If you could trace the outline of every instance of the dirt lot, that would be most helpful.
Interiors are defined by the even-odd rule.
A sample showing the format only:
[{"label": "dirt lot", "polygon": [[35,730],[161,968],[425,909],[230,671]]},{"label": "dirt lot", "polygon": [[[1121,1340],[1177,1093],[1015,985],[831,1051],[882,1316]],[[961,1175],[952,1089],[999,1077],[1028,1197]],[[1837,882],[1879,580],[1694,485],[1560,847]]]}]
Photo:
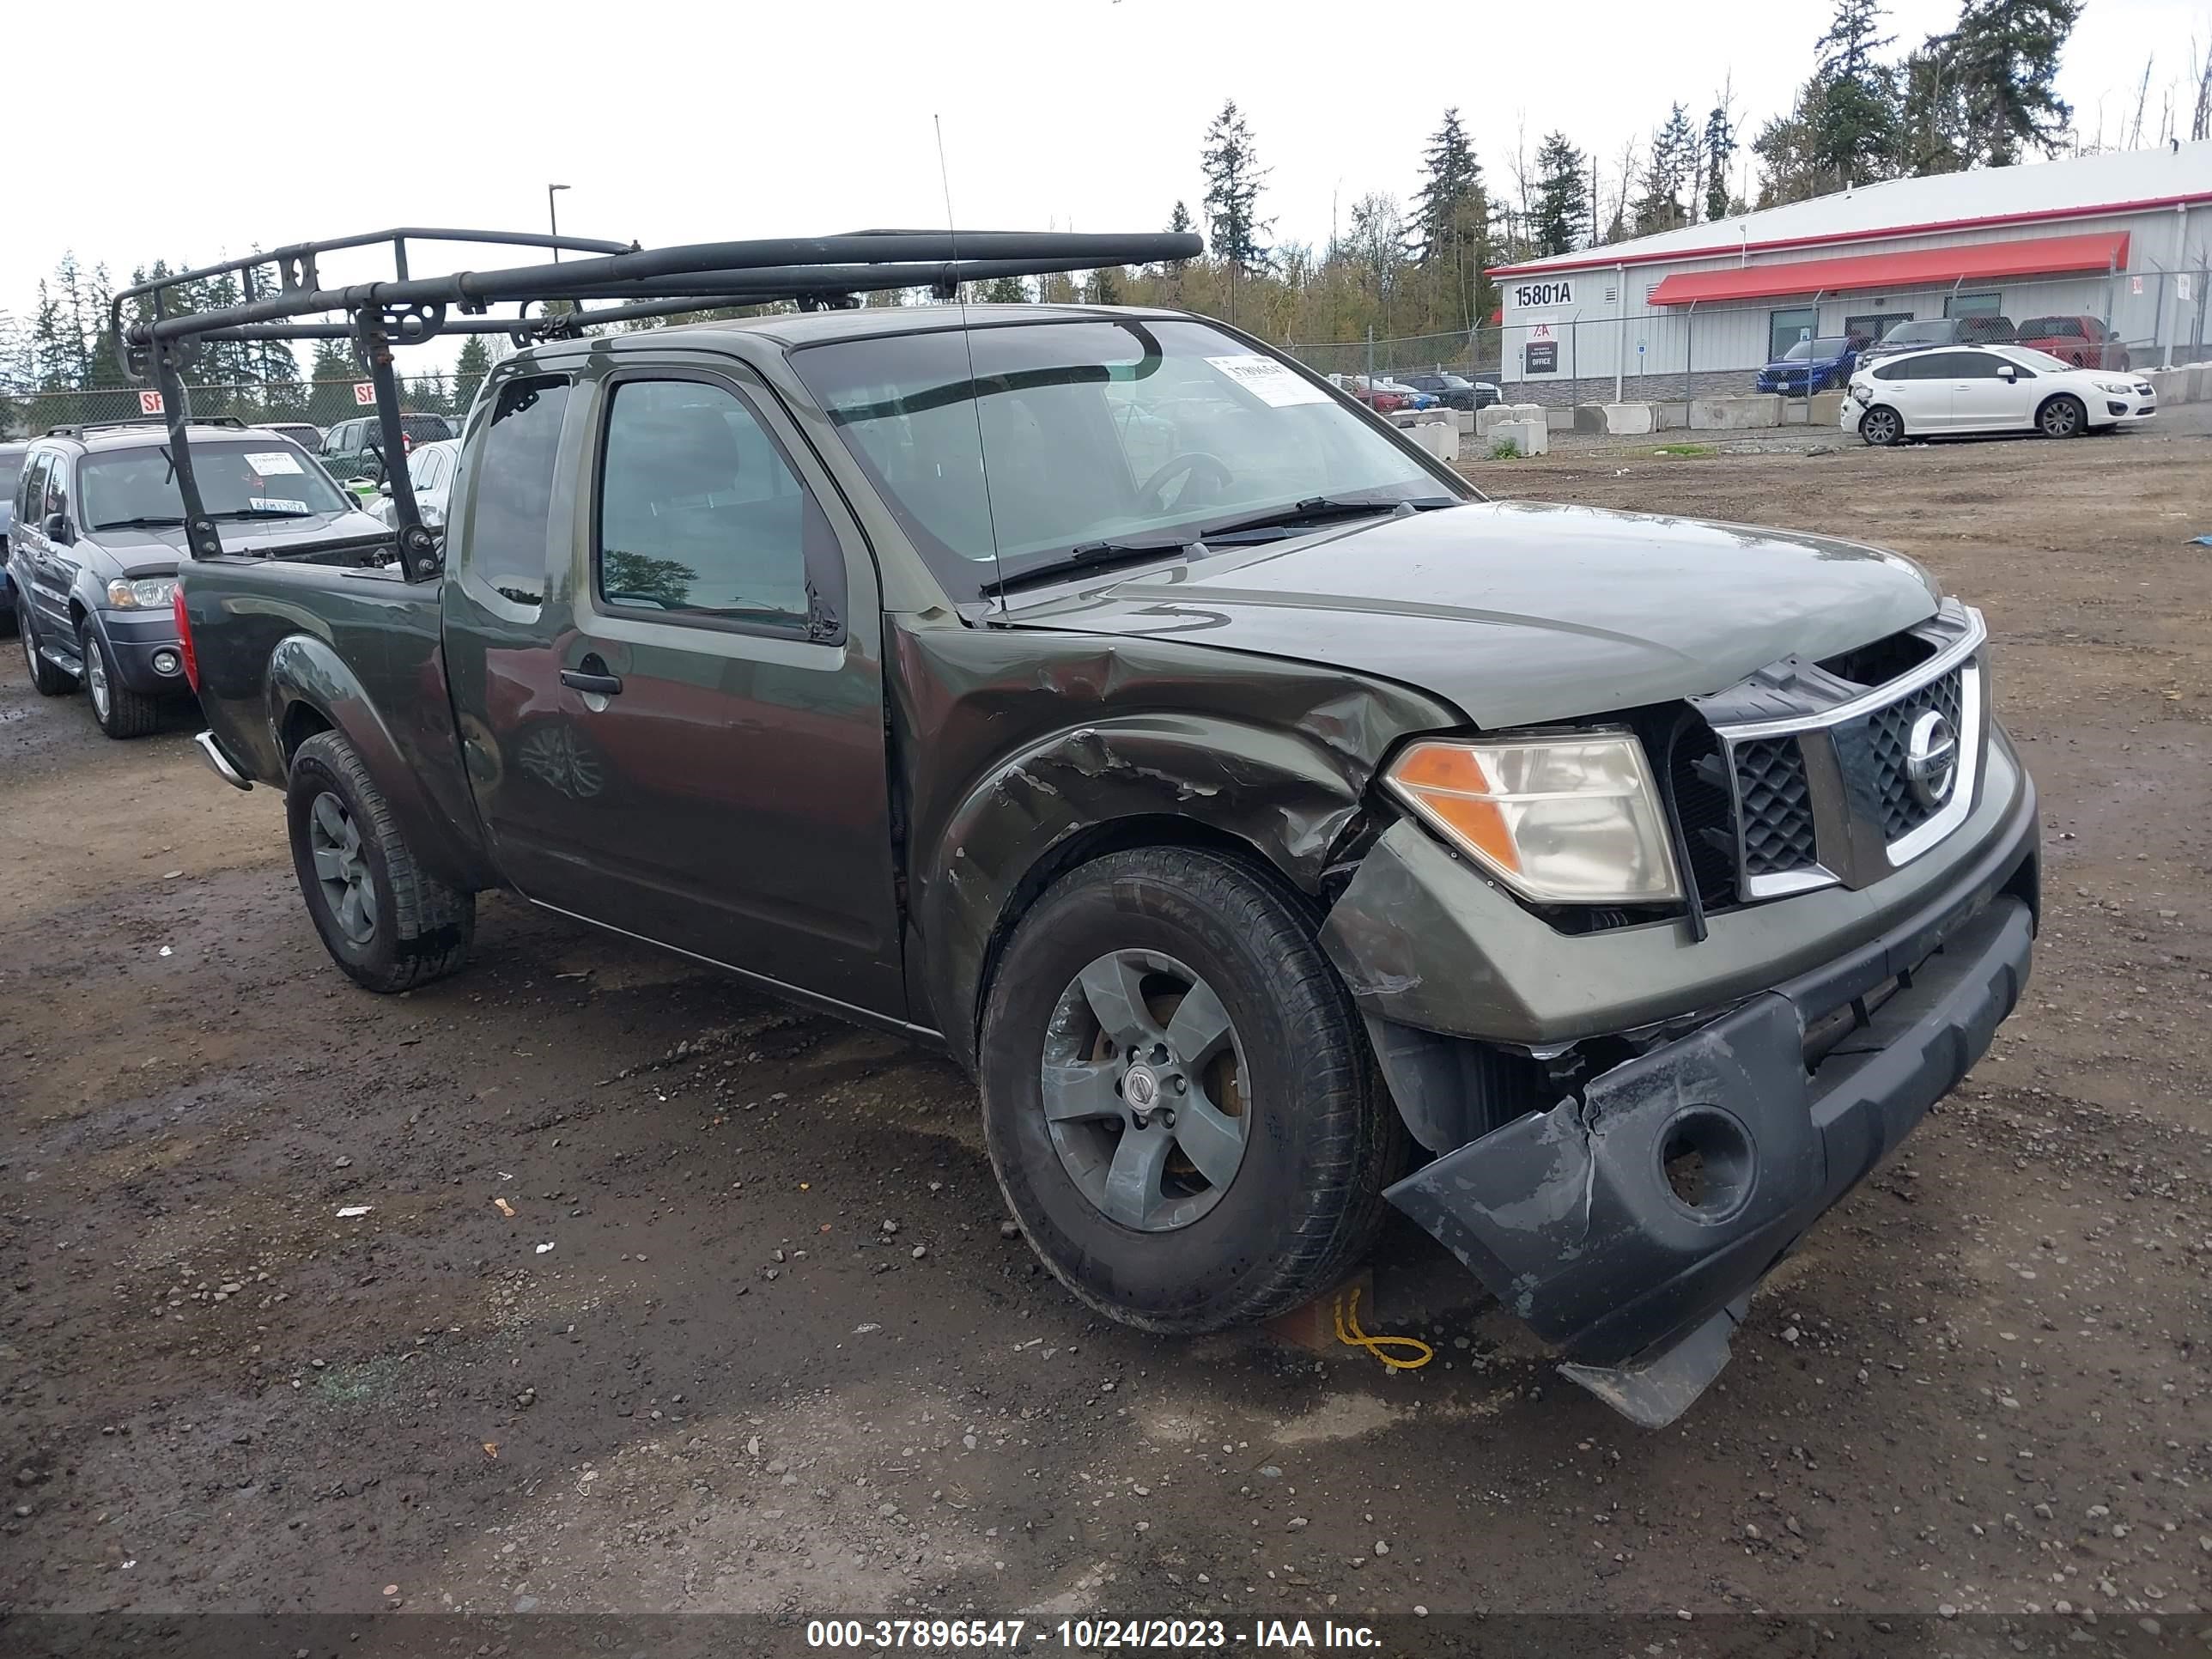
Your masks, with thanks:
[{"label": "dirt lot", "polygon": [[395,1002],[356,991],[326,963],[294,891],[276,797],[224,790],[174,730],[131,745],[103,741],[80,702],[39,699],[10,641],[0,672],[0,1425],[9,1479],[0,1604],[18,1610],[507,1610],[1407,1612],[2057,1611],[2126,1626],[2212,1604],[2212,440],[2173,430],[2075,443],[1678,459],[1593,450],[1474,471],[1496,492],[1802,526],[1898,545],[1988,610],[1999,639],[1998,699],[2045,791],[2050,902],[2034,986],[1993,1056],[1759,1298],[1722,1383],[1672,1430],[1638,1431],[1570,1385],[1417,1234],[1387,1243],[1370,1324],[1436,1340],[1439,1363],[1395,1376],[1355,1353],[1320,1362],[1249,1336],[1191,1344],[1147,1340],[1089,1319],[1003,1235],[969,1088],[950,1065],[491,898],[470,972]]}]

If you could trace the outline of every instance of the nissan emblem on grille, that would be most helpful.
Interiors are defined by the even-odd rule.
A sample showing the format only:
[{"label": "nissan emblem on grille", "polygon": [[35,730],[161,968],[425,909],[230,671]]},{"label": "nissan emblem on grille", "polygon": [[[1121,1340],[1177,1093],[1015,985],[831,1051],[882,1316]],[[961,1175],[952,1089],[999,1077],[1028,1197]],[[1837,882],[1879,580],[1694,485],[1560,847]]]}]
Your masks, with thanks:
[{"label": "nissan emblem on grille", "polygon": [[1958,744],[1956,733],[1950,721],[1939,712],[1929,710],[1922,714],[1913,723],[1907,743],[1906,771],[1909,787],[1915,799],[1924,808],[1934,811],[1949,798],[1957,778]]}]

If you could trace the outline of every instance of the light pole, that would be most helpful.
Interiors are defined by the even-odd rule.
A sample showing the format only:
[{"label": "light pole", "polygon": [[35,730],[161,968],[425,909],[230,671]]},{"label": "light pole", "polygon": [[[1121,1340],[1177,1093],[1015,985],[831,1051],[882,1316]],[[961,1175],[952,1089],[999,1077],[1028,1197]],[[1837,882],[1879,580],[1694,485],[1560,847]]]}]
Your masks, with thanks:
[{"label": "light pole", "polygon": [[[557,240],[558,233],[556,193],[568,189],[568,185],[549,183],[547,186],[550,230],[552,236]],[[560,258],[560,249],[556,246],[553,250],[553,259],[556,264]]]}]

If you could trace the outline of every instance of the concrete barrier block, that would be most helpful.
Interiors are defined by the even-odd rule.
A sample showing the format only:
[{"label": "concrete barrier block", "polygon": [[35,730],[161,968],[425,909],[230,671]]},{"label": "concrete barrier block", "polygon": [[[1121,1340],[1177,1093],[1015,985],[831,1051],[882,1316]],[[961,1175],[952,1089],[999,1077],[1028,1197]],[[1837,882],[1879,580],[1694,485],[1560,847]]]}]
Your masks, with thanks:
[{"label": "concrete barrier block", "polygon": [[1605,432],[1614,434],[1644,434],[1656,430],[1655,405],[1646,403],[1601,404]]},{"label": "concrete barrier block", "polygon": [[2212,401],[2212,363],[2200,363],[2191,367],[2188,397],[2191,402]]},{"label": "concrete barrier block", "polygon": [[2163,408],[2170,404],[2187,400],[2191,372],[2187,370],[2154,369],[2142,377],[2151,384],[2159,407]]},{"label": "concrete barrier block", "polygon": [[1598,404],[1577,404],[1573,410],[1573,430],[1578,433],[1601,434],[1607,430],[1605,406]]},{"label": "concrete barrier block", "polygon": [[1515,417],[1510,405],[1494,404],[1477,411],[1474,416],[1474,434],[1478,439],[1488,439],[1498,425]]},{"label": "concrete barrier block", "polygon": [[1534,402],[1498,406],[1510,410],[1509,418],[1515,421],[1542,422],[1546,419],[1545,406]]},{"label": "concrete barrier block", "polygon": [[1446,421],[1424,421],[1413,425],[1408,433],[1415,443],[1439,459],[1450,463],[1460,459],[1461,434],[1455,423]]},{"label": "concrete barrier block", "polygon": [[1809,400],[1808,422],[1810,425],[1839,428],[1844,394],[1841,390],[1819,393]]},{"label": "concrete barrier block", "polygon": [[1778,426],[1781,422],[1783,398],[1772,393],[1694,398],[1686,404],[1687,427],[1694,430],[1732,430]]},{"label": "concrete barrier block", "polygon": [[1523,457],[1547,453],[1549,429],[1543,420],[1502,422],[1493,430],[1492,437],[1494,445],[1510,441]]},{"label": "concrete barrier block", "polygon": [[1654,404],[1654,430],[1662,432],[1688,429],[1688,404],[1681,401],[1661,401]]},{"label": "concrete barrier block", "polygon": [[1469,434],[1474,433],[1477,427],[1477,417],[1475,412],[1469,410],[1455,410],[1451,412],[1461,434]]}]

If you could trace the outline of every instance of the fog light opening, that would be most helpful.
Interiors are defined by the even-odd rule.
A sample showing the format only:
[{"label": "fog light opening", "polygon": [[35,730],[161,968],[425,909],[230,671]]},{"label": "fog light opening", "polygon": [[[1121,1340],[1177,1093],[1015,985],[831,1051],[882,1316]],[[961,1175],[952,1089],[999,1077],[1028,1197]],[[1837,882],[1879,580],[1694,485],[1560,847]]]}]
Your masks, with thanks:
[{"label": "fog light opening", "polygon": [[1658,1147],[1661,1174],[1670,1194],[1685,1210],[1704,1220],[1721,1220],[1740,1210],[1751,1191],[1756,1157],[1743,1128],[1734,1118],[1718,1111],[1693,1109],[1680,1115],[1668,1124]]},{"label": "fog light opening", "polygon": [[162,650],[153,653],[152,664],[156,672],[166,676],[177,673],[180,665],[178,654],[174,651]]}]

